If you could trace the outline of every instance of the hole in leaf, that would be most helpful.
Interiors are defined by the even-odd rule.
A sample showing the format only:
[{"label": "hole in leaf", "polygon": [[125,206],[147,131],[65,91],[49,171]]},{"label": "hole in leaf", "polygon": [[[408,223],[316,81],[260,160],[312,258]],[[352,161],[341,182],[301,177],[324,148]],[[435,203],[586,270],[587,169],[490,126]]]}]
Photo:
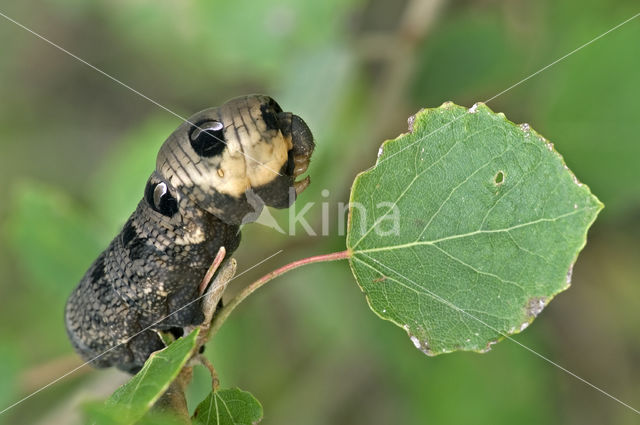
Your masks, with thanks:
[{"label": "hole in leaf", "polygon": [[494,179],[494,183],[497,185],[501,185],[504,181],[504,173],[501,171],[500,171],[495,175]]}]

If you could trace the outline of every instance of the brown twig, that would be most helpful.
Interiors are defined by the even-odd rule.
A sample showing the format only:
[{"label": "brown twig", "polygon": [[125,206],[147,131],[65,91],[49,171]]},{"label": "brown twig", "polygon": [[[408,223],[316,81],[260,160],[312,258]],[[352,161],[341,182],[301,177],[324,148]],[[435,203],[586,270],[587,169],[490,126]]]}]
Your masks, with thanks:
[{"label": "brown twig", "polygon": [[[271,272],[249,285],[232,299],[230,303],[211,319],[216,306],[207,305],[205,309],[205,320],[200,327],[200,334],[198,338],[192,359],[182,370],[178,377],[156,403],[155,409],[161,411],[170,411],[178,416],[178,418],[188,423],[189,419],[185,395],[185,391],[192,377],[193,371],[193,359],[204,365],[209,370],[212,380],[212,390],[216,391],[220,385],[218,376],[212,363],[200,353],[200,349],[219,329],[231,313],[239,304],[256,290],[268,282],[285,273],[302,266],[315,263],[347,259],[351,257],[351,251],[346,250],[340,252],[310,257],[295,261],[279,268]],[[229,281],[233,278],[236,268],[236,261],[232,258],[227,261],[209,287],[207,297],[214,297],[221,294]],[[219,268],[225,253],[224,248],[221,248],[200,285],[206,288],[212,277]]]},{"label": "brown twig", "polygon": [[347,259],[351,257],[351,251],[347,250],[323,255],[314,256],[295,261],[271,272],[247,286],[226,305],[215,316],[206,339],[209,339],[214,336],[231,313],[242,301],[266,283],[275,278],[287,272],[302,266],[315,263]]},{"label": "brown twig", "polygon": [[218,376],[216,371],[213,365],[204,355],[200,354],[198,357],[198,359],[202,365],[206,367],[209,371],[212,379],[212,387],[213,391],[215,391],[219,388],[220,384]]}]

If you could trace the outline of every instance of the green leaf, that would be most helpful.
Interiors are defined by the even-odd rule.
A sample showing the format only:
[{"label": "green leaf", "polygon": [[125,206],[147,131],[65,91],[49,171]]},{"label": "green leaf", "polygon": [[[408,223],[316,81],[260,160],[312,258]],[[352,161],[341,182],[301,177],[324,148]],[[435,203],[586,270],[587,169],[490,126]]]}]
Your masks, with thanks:
[{"label": "green leaf", "polygon": [[259,401],[252,395],[248,392],[235,388],[236,389],[222,389],[211,393],[198,405],[193,418],[195,423],[201,425],[244,425],[257,424],[262,420],[263,414],[263,409]]},{"label": "green leaf", "polygon": [[166,348],[153,354],[146,362],[142,369],[128,382],[116,390],[106,403],[107,406],[125,407],[126,416],[125,423],[133,423],[143,417],[144,415],[167,389],[171,383],[178,375],[180,371],[190,357],[196,345],[196,340],[199,329],[196,329],[187,336],[177,340]]},{"label": "green leaf", "polygon": [[450,102],[438,108],[423,110],[413,119],[411,132],[383,144],[376,167],[357,176],[352,189],[347,245],[352,252],[351,268],[373,311],[405,329],[416,347],[429,355],[459,350],[485,351],[504,336],[522,331],[556,294],[568,288],[573,265],[586,240],[586,232],[603,206],[569,170],[551,143],[525,125],[517,126],[481,103],[468,110]]},{"label": "green leaf", "polygon": [[[110,405],[108,406],[103,403],[97,402],[88,402],[81,407],[87,420],[84,422],[93,425],[130,425],[132,422],[130,418],[131,413],[129,408],[124,406]],[[165,412],[159,412],[149,411],[140,419],[135,421],[135,425],[184,425],[184,421],[172,415]]]}]

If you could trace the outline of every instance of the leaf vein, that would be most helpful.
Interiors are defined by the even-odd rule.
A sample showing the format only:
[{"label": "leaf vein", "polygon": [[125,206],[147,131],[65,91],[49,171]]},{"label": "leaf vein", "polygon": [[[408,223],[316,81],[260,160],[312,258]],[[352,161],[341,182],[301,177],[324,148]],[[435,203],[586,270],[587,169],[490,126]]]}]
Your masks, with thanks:
[{"label": "leaf vein", "polygon": [[429,241],[416,241],[408,243],[375,248],[356,250],[352,251],[355,253],[366,253],[384,251],[390,251],[418,246],[434,246],[439,243],[451,240],[466,238],[482,234],[500,233],[507,232],[521,228],[545,222],[554,222],[571,216],[584,211],[591,211],[591,208],[584,208],[571,211],[571,212],[560,215],[554,218],[542,218],[528,222],[515,225],[507,228],[478,230],[463,234],[453,235]]}]

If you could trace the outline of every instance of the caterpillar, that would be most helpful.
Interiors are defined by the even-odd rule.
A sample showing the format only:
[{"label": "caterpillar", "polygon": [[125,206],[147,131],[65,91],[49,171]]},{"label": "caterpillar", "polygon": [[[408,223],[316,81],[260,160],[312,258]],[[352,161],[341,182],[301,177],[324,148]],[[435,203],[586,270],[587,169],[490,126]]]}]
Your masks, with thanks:
[{"label": "caterpillar", "polygon": [[221,106],[196,113],[178,127],[160,147],[155,170],[147,181],[143,197],[121,231],[93,263],[68,298],[65,309],[65,323],[68,335],[76,352],[95,367],[115,367],[130,373],[138,372],[151,353],[165,347],[157,332],[180,330],[187,326],[200,324],[204,318],[200,302],[192,302],[199,297],[199,284],[221,246],[230,255],[240,244],[240,225],[256,220],[263,206],[287,208],[309,184],[309,177],[296,181],[297,177],[306,172],[315,145],[311,131],[301,118],[283,110],[272,98],[262,95],[251,95],[230,100]]}]

